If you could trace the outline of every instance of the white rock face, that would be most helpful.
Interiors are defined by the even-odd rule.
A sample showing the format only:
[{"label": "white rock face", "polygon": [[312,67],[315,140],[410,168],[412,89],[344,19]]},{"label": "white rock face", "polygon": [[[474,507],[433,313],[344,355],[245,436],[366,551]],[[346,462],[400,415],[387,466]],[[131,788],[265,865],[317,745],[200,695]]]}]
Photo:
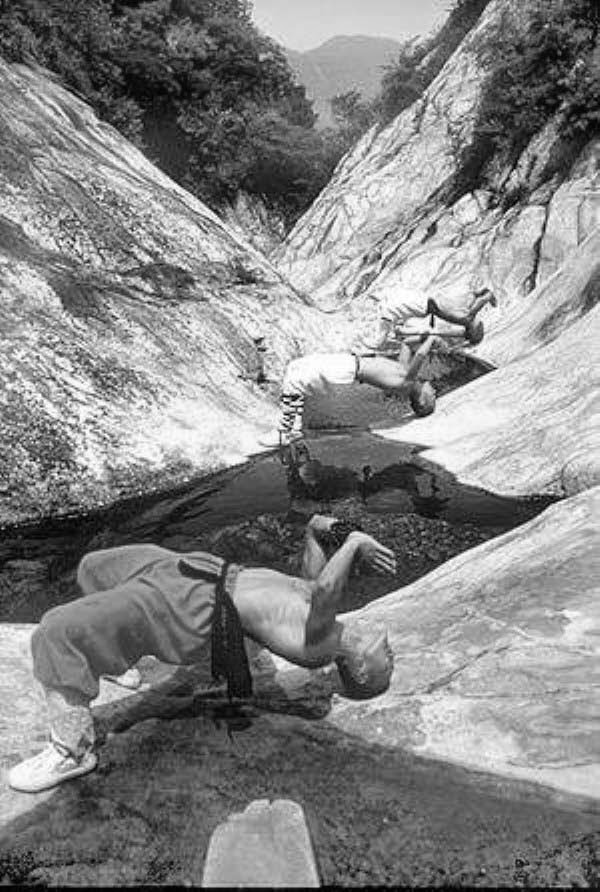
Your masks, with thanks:
[{"label": "white rock face", "polygon": [[265,203],[256,197],[240,192],[233,204],[223,210],[221,215],[227,226],[237,234],[241,240],[248,242],[261,253],[267,255],[280,246],[285,237],[285,225],[282,216],[267,207]]},{"label": "white rock face", "polygon": [[[434,297],[444,306],[462,313],[470,308],[474,289],[488,285],[499,299],[498,309],[486,308],[482,317],[491,332],[512,309],[529,301],[530,292],[560,268],[570,254],[600,223],[599,141],[592,141],[561,177],[546,174],[562,148],[553,120],[533,139],[512,170],[497,170],[497,186],[526,196],[505,211],[488,191],[469,192],[447,206],[453,181],[460,172],[460,152],[471,143],[478,105],[489,71],[484,60],[508,23],[525,25],[532,3],[494,0],[422,97],[379,134],[373,128],[341,162],[332,180],[272,258],[294,285],[325,306],[342,305],[350,298],[355,326],[363,327],[380,302],[406,290],[415,294],[425,309],[427,297]],[[479,353],[489,359],[484,342]]]},{"label": "white rock face", "polygon": [[101,123],[84,103],[58,86],[46,73],[0,63],[0,347],[3,356],[0,371],[0,524],[77,511],[182,481],[194,474],[240,461],[257,448],[256,435],[274,422],[274,405],[269,393],[256,386],[257,354],[253,339],[262,335],[268,348],[266,374],[277,382],[289,357],[327,342],[331,319],[303,304],[264,257],[197,200],[165,176],[113,129]]},{"label": "white rock face", "polygon": [[587,147],[573,167],[570,175],[554,194],[548,206],[547,219],[540,248],[538,279],[542,283],[559,268],[594,229],[600,225],[600,142],[594,142]]},{"label": "white rock face", "polygon": [[455,173],[458,153],[469,142],[484,75],[484,68],[478,48],[482,41],[492,41],[500,28],[502,14],[520,18],[530,5],[493,0],[476,26],[420,99],[379,134],[371,130],[341,163],[332,181],[291,234],[284,252],[277,257],[282,269],[289,270],[298,286],[309,288],[321,285],[325,278],[318,259],[326,254],[328,279],[338,273],[341,282],[350,283],[349,270],[341,271],[349,262],[360,263],[363,254],[374,247],[395,249],[407,236],[408,232],[424,215],[428,204]]},{"label": "white rock face", "polygon": [[509,776],[529,779],[580,795],[600,798],[600,698],[598,691],[600,612],[600,487],[551,507],[530,523],[461,555],[405,589],[388,595],[351,617],[366,631],[386,627],[397,659],[390,692],[360,707],[343,700],[333,710],[333,722],[346,730],[379,742],[393,742],[427,755]]},{"label": "white rock face", "polygon": [[[583,317],[600,302],[600,228],[595,228],[569,255],[569,260],[556,270],[532,293],[527,301],[516,302],[507,307],[495,326],[475,352],[483,354],[496,365],[505,365],[513,360],[524,356],[554,340],[567,330],[570,325]],[[593,324],[588,332],[583,325],[583,338],[592,348],[600,346],[594,341]],[[569,368],[563,370],[568,380]]]},{"label": "white rock face", "polygon": [[382,436],[427,446],[424,457],[445,467],[462,481],[507,495],[525,495],[533,493],[569,494],[587,486],[600,483],[600,367],[598,349],[600,342],[600,309],[599,305],[545,346],[441,398],[433,415],[414,421],[400,429],[378,431]]}]

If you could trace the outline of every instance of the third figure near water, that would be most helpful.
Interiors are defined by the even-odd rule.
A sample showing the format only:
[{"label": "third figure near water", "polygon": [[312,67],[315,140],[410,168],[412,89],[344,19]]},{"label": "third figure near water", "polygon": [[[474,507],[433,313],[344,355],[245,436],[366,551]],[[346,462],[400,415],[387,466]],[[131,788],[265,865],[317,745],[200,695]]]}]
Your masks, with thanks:
[{"label": "third figure near water", "polygon": [[[306,396],[311,393],[322,392],[335,385],[350,385],[356,382],[373,386],[384,391],[406,396],[417,417],[424,417],[434,412],[436,401],[435,390],[429,381],[418,380],[426,358],[435,349],[447,351],[446,338],[455,338],[456,334],[437,334],[432,327],[420,332],[390,331],[390,327],[383,318],[381,336],[374,344],[365,344],[365,350],[330,353],[313,353],[294,359],[288,364],[283,378],[279,418],[275,428],[259,438],[260,445],[271,448],[287,444],[303,434],[303,415]],[[473,323],[477,313],[490,299],[489,292],[479,298],[468,317],[455,317],[442,312],[434,301],[428,301],[427,309],[433,327],[436,317],[461,327],[460,337],[477,342],[483,337],[482,322],[477,329]]]}]

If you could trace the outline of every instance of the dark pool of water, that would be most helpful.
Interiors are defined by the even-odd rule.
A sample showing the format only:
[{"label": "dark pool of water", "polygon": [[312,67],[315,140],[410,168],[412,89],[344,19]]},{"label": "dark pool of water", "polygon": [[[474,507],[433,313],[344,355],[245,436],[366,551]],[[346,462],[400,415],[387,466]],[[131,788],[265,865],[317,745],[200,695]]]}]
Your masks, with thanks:
[{"label": "dark pool of water", "polygon": [[[313,512],[335,514],[376,536],[396,553],[398,572],[395,580],[357,576],[353,579],[344,608],[349,609],[414,580],[460,552],[529,520],[550,503],[550,498],[508,499],[459,483],[450,473],[424,459],[418,446],[385,440],[364,430],[367,425],[401,424],[411,416],[405,403],[359,384],[309,402],[306,421],[316,427],[338,427],[336,432],[317,430],[289,449],[256,457],[242,466],[218,473],[166,494],[133,501],[81,517],[3,531],[0,547],[0,621],[35,622],[47,608],[75,597],[74,574],[77,563],[86,551],[136,542],[152,542],[181,551],[204,548],[237,562],[269,565],[291,573],[297,572],[304,524]],[[480,368],[463,359],[444,372],[436,383],[438,391],[463,383],[482,373]]]},{"label": "dark pool of water", "polygon": [[422,459],[416,447],[385,440],[365,432],[317,434],[287,450],[258,457],[247,464],[212,476],[177,492],[86,517],[6,532],[0,545],[0,620],[36,621],[47,607],[73,597],[73,569],[85,551],[147,540],[182,551],[204,547],[243,563],[263,563],[293,572],[305,522],[314,511],[342,516],[378,537],[396,551],[399,564],[398,580],[354,586],[356,597],[346,608],[368,600],[365,585],[376,595],[412,580],[460,551],[531,519],[550,502],[549,498],[507,499],[459,483],[447,472]]}]

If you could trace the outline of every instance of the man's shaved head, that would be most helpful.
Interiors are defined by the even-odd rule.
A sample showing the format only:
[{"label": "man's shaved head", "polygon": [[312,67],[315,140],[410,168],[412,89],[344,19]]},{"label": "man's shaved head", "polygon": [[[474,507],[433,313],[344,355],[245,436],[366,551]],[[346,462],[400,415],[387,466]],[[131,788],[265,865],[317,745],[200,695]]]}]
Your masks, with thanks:
[{"label": "man's shaved head", "polygon": [[433,386],[428,382],[416,382],[410,387],[409,398],[410,404],[413,411],[418,417],[425,417],[434,411],[436,403],[436,395]]},{"label": "man's shaved head", "polygon": [[385,633],[365,643],[363,639],[345,632],[342,636],[342,651],[335,660],[344,689],[344,695],[351,699],[368,699],[382,694],[388,689],[393,669],[393,655]]}]

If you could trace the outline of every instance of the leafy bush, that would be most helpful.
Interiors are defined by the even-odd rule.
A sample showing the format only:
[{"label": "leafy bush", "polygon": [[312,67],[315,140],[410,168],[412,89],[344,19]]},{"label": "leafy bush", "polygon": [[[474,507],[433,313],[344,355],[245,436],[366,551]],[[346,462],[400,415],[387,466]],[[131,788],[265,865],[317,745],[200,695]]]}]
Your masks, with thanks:
[{"label": "leafy bush", "polygon": [[[489,160],[493,157],[505,165],[513,165],[532,138],[552,118],[556,116],[559,132],[566,141],[572,141],[574,150],[600,131],[600,66],[599,27],[600,6],[596,0],[540,0],[525,32],[505,28],[490,60],[491,73],[479,107],[472,144],[464,151],[461,161],[461,183],[451,196],[452,200],[480,185],[488,185]],[[563,154],[561,163],[566,164],[570,154]]]},{"label": "leafy bush", "polygon": [[291,222],[308,206],[329,175],[328,155],[321,137],[314,132],[315,115],[302,87],[297,86],[281,48],[258,32],[251,21],[251,3],[246,0],[141,0],[0,0],[0,53],[10,61],[37,62],[57,73],[67,86],[83,96],[102,117],[143,148],[167,172],[217,209],[244,187],[282,210]]},{"label": "leafy bush", "polygon": [[415,102],[437,75],[471,29],[477,22],[490,0],[455,0],[445,23],[437,34],[414,49],[409,48],[400,52],[395,62],[385,66],[380,95],[375,101],[378,118],[382,124],[387,123]]}]

